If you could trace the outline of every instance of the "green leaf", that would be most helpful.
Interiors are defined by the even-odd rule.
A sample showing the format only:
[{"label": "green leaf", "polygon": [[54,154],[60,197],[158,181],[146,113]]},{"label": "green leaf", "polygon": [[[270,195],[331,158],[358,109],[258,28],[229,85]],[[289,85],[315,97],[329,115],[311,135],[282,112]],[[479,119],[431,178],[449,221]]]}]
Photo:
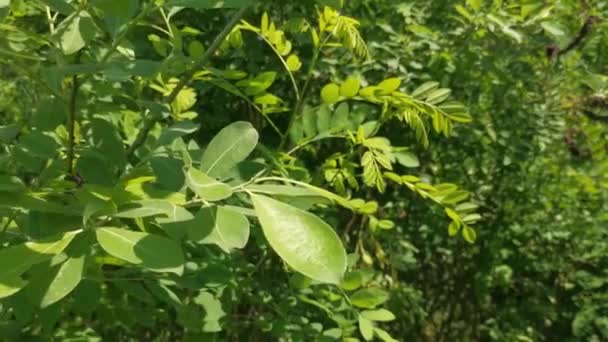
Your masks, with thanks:
[{"label": "green leaf", "polygon": [[434,90],[438,88],[439,84],[439,83],[434,81],[430,81],[424,83],[417,88],[417,89],[412,92],[411,96],[415,98],[419,98],[421,99],[428,95],[429,92]]},{"label": "green leaf", "polygon": [[461,227],[458,221],[453,221],[449,223],[448,230],[449,236],[453,237],[454,236],[457,234]]},{"label": "green leaf", "polygon": [[103,15],[100,16],[103,20],[107,29],[113,37],[116,37],[126,26],[131,18],[133,16],[137,13],[139,6],[139,0],[123,0],[118,2],[113,0],[100,0],[94,4],[103,11]]},{"label": "green leaf", "polygon": [[0,299],[8,297],[18,292],[25,287],[28,283],[22,279],[18,276],[14,276],[16,277],[1,279],[0,282]]},{"label": "green leaf", "polygon": [[66,109],[64,105],[59,100],[53,99],[54,100],[48,99],[41,102],[33,116],[32,120],[32,124],[39,129],[43,131],[52,131],[56,128],[63,123],[66,117]]},{"label": "green leaf", "polygon": [[0,252],[0,283],[7,284],[6,282],[14,284],[17,282],[17,277],[27,271],[31,266],[45,261],[62,252],[80,231],[64,233],[60,236],[36,242],[32,241],[2,249]]},{"label": "green leaf", "polygon": [[401,84],[401,80],[398,78],[390,78],[383,81],[377,86],[380,90],[381,95],[388,95],[398,90]]},{"label": "green leaf", "polygon": [[466,225],[465,225],[462,230],[462,235],[466,242],[473,244],[476,241],[477,237],[476,231],[472,228]]},{"label": "green leaf", "polygon": [[[205,224],[212,225],[211,232],[200,242],[207,243],[212,243],[217,245],[223,250],[228,253],[233,249],[243,249],[249,240],[250,230],[250,225],[248,220],[243,214],[223,206],[209,208],[204,208],[200,210],[208,210],[209,214],[208,216],[212,221]],[[199,230],[203,227],[192,227]]]},{"label": "green leaf", "polygon": [[470,224],[478,221],[482,219],[482,216],[476,213],[472,213],[474,214],[469,214],[465,216],[462,220],[465,224],[466,223]]},{"label": "green leaf", "polygon": [[255,78],[251,79],[241,80],[235,84],[239,87],[244,87],[245,94],[250,96],[254,95],[258,95],[265,92],[274,82],[276,78],[276,72],[265,72],[258,74]]},{"label": "green leaf", "polygon": [[292,54],[287,58],[286,63],[290,71],[297,71],[301,68],[302,64],[300,60],[297,55]]},{"label": "green leaf", "polygon": [[180,114],[185,112],[192,108],[196,103],[197,99],[197,95],[196,91],[192,88],[188,87],[184,87],[184,88],[180,90],[177,96],[174,100],[171,105],[173,109],[176,114]]},{"label": "green leaf", "polygon": [[340,87],[336,84],[331,83],[323,87],[321,91],[321,97],[324,102],[329,104],[334,103],[338,101],[340,97]]},{"label": "green leaf", "polygon": [[398,340],[394,339],[390,334],[385,331],[385,330],[377,328],[374,328],[374,332],[376,336],[384,342],[398,342]]},{"label": "green leaf", "polygon": [[565,36],[565,32],[559,24],[560,23],[550,22],[546,22],[546,21],[541,23],[541,25],[545,31],[557,37]]},{"label": "green leaf", "polygon": [[348,103],[344,102],[339,104],[334,113],[331,120],[331,131],[338,132],[353,126],[350,120],[350,111]]},{"label": "green leaf", "polygon": [[357,95],[360,89],[360,80],[354,77],[350,77],[347,79],[341,84],[340,89],[340,95],[347,98],[351,98]]},{"label": "green leaf", "polygon": [[420,166],[420,162],[417,156],[410,152],[404,151],[400,151],[402,152],[397,152],[393,153],[394,158],[395,158],[398,163],[405,167],[411,168],[415,168]]},{"label": "green leaf", "polygon": [[371,321],[378,321],[385,322],[394,320],[396,318],[394,314],[391,312],[385,309],[380,309],[376,310],[366,310],[361,312],[361,316]]},{"label": "green leaf", "polygon": [[0,175],[0,192],[23,192],[27,190],[27,189],[24,183],[17,177],[5,175]]},{"label": "green leaf", "polygon": [[[43,0],[44,3],[48,4],[51,9],[60,13],[67,16],[74,12],[75,8],[65,0]],[[9,4],[10,0],[4,0],[8,2]]]},{"label": "green leaf", "polygon": [[194,60],[199,60],[204,56],[205,50],[203,44],[198,41],[194,40],[189,44],[188,49],[188,53],[190,57]]},{"label": "green leaf", "polygon": [[267,12],[264,12],[261,19],[260,27],[262,35],[267,37],[268,36],[269,24],[269,17]]},{"label": "green leaf", "polygon": [[37,305],[44,308],[57,302],[73,291],[82,279],[85,263],[85,256],[74,258],[70,258],[63,263],[50,269],[46,268],[43,269],[44,272],[38,277],[34,276],[26,290],[31,300]]},{"label": "green leaf", "polygon": [[232,190],[230,186],[224,183],[222,183],[210,177],[197,169],[191,168],[186,174],[186,182],[189,188],[202,199],[208,201],[219,201],[227,198],[232,195]]},{"label": "green leaf", "polygon": [[359,330],[365,341],[370,341],[373,339],[374,333],[374,326],[372,322],[361,315],[359,315],[358,320],[358,322]]},{"label": "green leaf", "polygon": [[268,93],[258,96],[256,96],[253,103],[265,105],[269,105],[271,106],[280,104],[282,101],[280,98],[272,94]]},{"label": "green leaf", "polygon": [[480,9],[482,4],[482,0],[466,0],[467,4],[476,12],[478,12]]},{"label": "green leaf", "polygon": [[205,311],[205,315],[203,323],[202,330],[206,332],[217,332],[221,331],[220,319],[227,315],[223,310],[221,301],[216,298],[210,293],[205,291],[201,291],[200,293],[194,300],[195,303],[203,307]]},{"label": "green leaf", "polygon": [[299,187],[287,185],[269,184],[257,185],[247,185],[246,190],[256,193],[278,196],[299,197],[320,197],[318,193],[310,189]]},{"label": "green leaf", "polygon": [[186,135],[191,134],[195,132],[200,128],[200,124],[195,123],[191,121],[180,121],[167,128],[164,129],[155,144],[155,148],[171,144],[176,139]]},{"label": "green leaf", "polygon": [[356,292],[350,296],[351,303],[355,306],[361,308],[372,309],[382,304],[388,300],[388,294],[384,291],[380,289],[376,288],[365,288],[367,289],[362,289]]},{"label": "green leaf", "polygon": [[101,246],[106,252],[115,257],[137,265],[140,265],[154,272],[168,272],[182,275],[185,261],[181,247],[174,241],[161,236],[142,232],[137,232],[118,228],[108,227],[96,229],[97,239]]},{"label": "green leaf", "polygon": [[331,120],[332,116],[328,106],[324,105],[321,105],[318,109],[317,114],[317,129],[319,133],[321,133],[328,132],[331,128]]},{"label": "green leaf", "polygon": [[168,6],[183,7],[187,7],[197,9],[202,9],[225,8],[237,8],[245,6],[251,3],[251,0],[170,0],[166,2]]},{"label": "green leaf", "polygon": [[311,278],[323,283],[339,284],[346,270],[347,263],[346,252],[336,232],[326,223],[314,215],[286,204],[261,195],[252,195],[251,197],[265,236],[271,246],[284,261],[295,270]]},{"label": "green leaf", "polygon": [[59,26],[57,31],[60,36],[60,44],[63,51],[66,55],[74,54],[84,48],[88,42],[94,38],[96,29],[95,23],[89,14],[85,10],[72,15],[64,20]]},{"label": "green leaf", "polygon": [[17,125],[13,124],[12,125],[2,126],[0,126],[0,141],[7,143],[15,139],[17,136],[19,132],[19,128]]},{"label": "green leaf", "polygon": [[252,125],[248,122],[238,121],[222,129],[212,140],[205,151],[202,158],[201,165],[201,170],[211,177],[216,178],[221,177],[228,171],[247,158],[256,146],[259,138],[258,133]]},{"label": "green leaf", "polygon": [[358,270],[353,271],[349,272],[346,273],[342,282],[340,285],[341,288],[348,291],[356,290],[362,286],[364,280],[362,272]]},{"label": "green leaf", "polygon": [[148,200],[143,200],[130,203],[125,207],[124,207],[116,214],[113,216],[124,218],[140,218],[160,215],[164,215],[170,218],[179,218],[180,214],[182,214],[184,209],[166,200],[161,200],[152,199]]},{"label": "green leaf", "polygon": [[302,117],[303,128],[305,136],[309,138],[313,137],[317,134],[317,130],[316,113],[311,107],[306,107],[303,112]]},{"label": "green leaf", "polygon": [[435,104],[440,103],[447,99],[451,93],[451,90],[446,88],[441,88],[433,91],[428,94],[425,100],[427,102],[431,104]]},{"label": "green leaf", "polygon": [[389,220],[381,220],[379,221],[378,222],[378,228],[388,230],[392,229],[395,227],[395,223],[393,221]]}]

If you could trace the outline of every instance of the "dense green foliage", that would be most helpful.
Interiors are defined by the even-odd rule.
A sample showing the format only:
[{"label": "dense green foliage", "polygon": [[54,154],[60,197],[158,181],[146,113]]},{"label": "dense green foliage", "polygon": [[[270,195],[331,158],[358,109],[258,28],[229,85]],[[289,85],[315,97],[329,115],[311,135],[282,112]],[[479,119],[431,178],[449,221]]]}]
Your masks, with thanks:
[{"label": "dense green foliage", "polygon": [[608,341],[608,219],[605,200],[608,193],[608,63],[608,5],[602,1],[482,0],[301,0],[0,0],[0,340],[218,341]]}]

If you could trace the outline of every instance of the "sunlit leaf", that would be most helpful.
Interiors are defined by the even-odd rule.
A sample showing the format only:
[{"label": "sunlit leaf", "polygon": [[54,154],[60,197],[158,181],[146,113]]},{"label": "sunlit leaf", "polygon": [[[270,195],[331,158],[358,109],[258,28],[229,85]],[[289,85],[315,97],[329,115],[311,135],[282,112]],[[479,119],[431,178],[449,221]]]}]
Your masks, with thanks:
[{"label": "sunlit leaf", "polygon": [[246,159],[256,146],[258,141],[258,133],[250,123],[240,121],[232,124],[222,129],[213,139],[208,146],[203,155],[201,162],[201,170],[211,177],[215,178],[222,177],[228,171],[242,161]]},{"label": "sunlit leaf", "polygon": [[286,204],[261,195],[251,195],[252,199],[265,236],[272,247],[287,264],[297,271],[311,278],[321,282],[335,284],[340,283],[346,269],[346,253],[342,243],[333,229],[326,223],[314,215]]},{"label": "sunlit leaf", "polygon": [[202,199],[209,201],[219,201],[227,198],[232,195],[232,189],[227,184],[219,182],[200,171],[192,168],[186,174],[186,180],[188,187]]}]

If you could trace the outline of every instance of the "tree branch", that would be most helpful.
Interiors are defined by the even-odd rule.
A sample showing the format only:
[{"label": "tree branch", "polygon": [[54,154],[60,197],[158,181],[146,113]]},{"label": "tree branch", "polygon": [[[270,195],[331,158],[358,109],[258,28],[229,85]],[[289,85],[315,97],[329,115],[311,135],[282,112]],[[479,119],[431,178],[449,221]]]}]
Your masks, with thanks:
[{"label": "tree branch", "polygon": [[560,49],[556,44],[552,44],[547,47],[547,57],[550,59],[554,58],[558,58],[574,49],[578,47],[582,44],[584,40],[591,32],[592,26],[600,20],[600,18],[596,16],[588,16],[580,30],[573,40],[563,49]]},{"label": "tree branch", "polygon": [[[214,40],[205,53],[197,63],[181,77],[180,81],[166,99],[165,101],[170,104],[174,101],[180,92],[191,80],[196,72],[204,67],[208,61],[221,45],[232,30],[238,23],[246,12],[249,6],[244,6],[235,14],[220,33]],[[145,142],[151,130],[154,126],[162,117],[156,113],[152,113],[145,119],[144,126],[140,131],[132,144],[127,151],[127,158],[130,159],[134,156],[135,151]]]},{"label": "tree branch", "polygon": [[592,112],[588,110],[583,110],[582,113],[588,118],[594,121],[596,121],[604,123],[608,123],[608,116],[599,115]]}]

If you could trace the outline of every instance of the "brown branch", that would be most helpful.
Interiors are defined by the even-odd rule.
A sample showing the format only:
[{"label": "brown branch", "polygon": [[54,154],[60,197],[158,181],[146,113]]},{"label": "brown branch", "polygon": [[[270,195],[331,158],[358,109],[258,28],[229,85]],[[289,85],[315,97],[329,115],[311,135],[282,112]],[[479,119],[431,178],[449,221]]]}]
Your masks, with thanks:
[{"label": "brown branch", "polygon": [[558,58],[567,53],[579,47],[584,41],[587,36],[592,32],[592,28],[594,24],[600,21],[600,18],[596,16],[588,16],[578,33],[574,38],[565,48],[561,49],[555,44],[548,45],[546,53],[549,59]]},{"label": "brown branch", "polygon": [[588,118],[594,121],[602,122],[604,123],[608,123],[608,116],[599,115],[592,112],[588,110],[583,110],[582,113]]}]

